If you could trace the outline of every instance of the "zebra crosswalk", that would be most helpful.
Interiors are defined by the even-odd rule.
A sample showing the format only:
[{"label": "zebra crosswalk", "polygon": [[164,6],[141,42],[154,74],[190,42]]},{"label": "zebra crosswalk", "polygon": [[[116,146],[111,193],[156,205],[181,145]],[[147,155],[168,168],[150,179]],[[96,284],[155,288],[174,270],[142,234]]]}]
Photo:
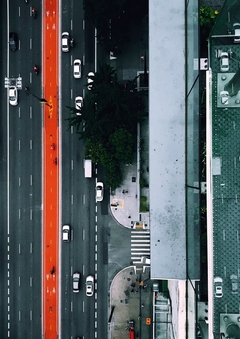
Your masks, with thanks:
[{"label": "zebra crosswalk", "polygon": [[143,256],[150,257],[150,231],[147,229],[132,229],[131,232],[131,259],[134,265],[142,265],[141,262],[141,257]]}]

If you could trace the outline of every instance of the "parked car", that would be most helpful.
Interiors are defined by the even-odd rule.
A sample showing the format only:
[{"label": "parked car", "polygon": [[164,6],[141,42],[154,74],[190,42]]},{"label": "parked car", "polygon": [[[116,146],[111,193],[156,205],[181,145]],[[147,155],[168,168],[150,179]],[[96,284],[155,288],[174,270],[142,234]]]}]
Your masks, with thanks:
[{"label": "parked car", "polygon": [[[75,108],[80,111],[83,106],[83,97],[79,96],[78,95],[75,99]],[[81,114],[80,112],[76,112],[77,115],[81,115]]]},{"label": "parked car", "polygon": [[10,32],[9,35],[9,43],[11,51],[16,51],[18,48],[18,37],[17,33],[13,32]]},{"label": "parked car", "polygon": [[75,61],[74,59],[73,68],[73,72],[74,78],[81,78],[81,61],[80,59],[76,59]]},{"label": "parked car", "polygon": [[9,102],[12,106],[16,106],[18,103],[18,91],[16,87],[17,86],[11,86],[8,88],[8,92]]},{"label": "parked car", "polygon": [[68,32],[63,32],[62,35],[62,51],[65,52],[69,52],[70,37]]},{"label": "parked car", "polygon": [[143,263],[145,265],[150,265],[151,261],[150,258],[146,257],[147,256],[142,256],[141,259],[141,263]]},{"label": "parked car", "polygon": [[63,242],[68,242],[70,239],[70,226],[68,225],[63,225],[62,230],[62,238]]},{"label": "parked car", "polygon": [[232,274],[230,277],[231,283],[231,290],[232,294],[237,294],[238,292],[238,279],[237,275]]},{"label": "parked car", "polygon": [[215,277],[214,280],[214,294],[216,298],[221,298],[223,295],[223,281],[221,277]]},{"label": "parked car", "polygon": [[86,295],[88,296],[92,296],[94,292],[94,277],[90,275],[88,277],[87,275],[86,282]]},{"label": "parked car", "polygon": [[220,70],[223,72],[227,72],[229,69],[229,57],[227,52],[222,52],[220,58]]},{"label": "parked car", "polygon": [[79,292],[80,278],[80,273],[76,272],[75,272],[72,277],[73,279],[73,291],[74,293],[78,293]]},{"label": "parked car", "polygon": [[233,26],[234,35],[235,35],[234,39],[234,43],[240,43],[240,23],[234,23]]},{"label": "parked car", "polygon": [[94,80],[93,81],[94,73],[93,72],[89,72],[88,75],[88,88],[87,86],[88,90],[92,90],[92,88],[93,84],[92,84]]},{"label": "parked car", "polygon": [[229,95],[228,91],[221,91],[220,94],[221,99],[221,103],[226,105],[228,104],[229,96]]},{"label": "parked car", "polygon": [[102,182],[97,182],[96,185],[96,201],[99,202],[103,200],[104,192],[104,186]]}]

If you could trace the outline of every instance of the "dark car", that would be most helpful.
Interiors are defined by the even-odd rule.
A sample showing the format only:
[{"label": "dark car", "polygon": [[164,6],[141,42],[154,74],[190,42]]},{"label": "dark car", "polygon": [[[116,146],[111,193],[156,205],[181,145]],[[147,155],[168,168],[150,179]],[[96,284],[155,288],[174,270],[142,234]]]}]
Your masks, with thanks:
[{"label": "dark car", "polygon": [[11,51],[16,51],[18,47],[18,35],[16,33],[12,32],[10,32],[9,35],[9,43]]}]

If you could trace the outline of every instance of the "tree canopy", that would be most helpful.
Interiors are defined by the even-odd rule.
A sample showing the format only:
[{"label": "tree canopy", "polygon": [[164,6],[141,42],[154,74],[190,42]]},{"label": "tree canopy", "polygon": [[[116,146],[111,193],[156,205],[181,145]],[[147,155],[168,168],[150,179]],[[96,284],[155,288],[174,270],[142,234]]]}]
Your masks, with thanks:
[{"label": "tree canopy", "polygon": [[[81,115],[76,115],[76,109],[70,108],[72,115],[69,119],[69,126],[74,125],[77,129],[77,133],[79,133],[79,138],[85,142],[85,153],[95,162],[100,163],[104,166],[106,174],[106,184],[113,189],[119,186],[122,180],[121,165],[131,161],[136,148],[137,123],[143,121],[147,114],[145,108],[144,99],[147,93],[143,91],[137,91],[136,86],[136,79],[123,84],[119,83],[117,77],[116,72],[110,65],[102,65],[93,78],[92,89],[86,94],[81,112]],[[80,126],[84,120],[84,130],[80,130]]]}]

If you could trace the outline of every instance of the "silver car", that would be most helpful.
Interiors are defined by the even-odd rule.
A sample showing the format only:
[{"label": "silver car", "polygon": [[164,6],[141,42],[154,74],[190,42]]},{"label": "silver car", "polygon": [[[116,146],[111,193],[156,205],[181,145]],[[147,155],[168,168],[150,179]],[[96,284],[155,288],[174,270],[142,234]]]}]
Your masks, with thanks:
[{"label": "silver car", "polygon": [[231,284],[232,289],[231,287],[231,293],[233,294],[237,294],[238,292],[238,279],[237,275],[233,274],[230,276]]},{"label": "silver car", "polygon": [[94,80],[93,81],[94,73],[93,72],[89,72],[88,75],[88,87],[87,85],[88,90],[92,90],[92,88],[93,84],[92,84]]},{"label": "silver car", "polygon": [[80,278],[80,273],[76,272],[75,272],[72,277],[73,279],[73,291],[74,293],[78,293],[79,292]]},{"label": "silver car", "polygon": [[221,298],[223,295],[223,279],[220,277],[215,277],[214,280],[214,289],[215,289],[214,293],[216,298]]},{"label": "silver car", "polygon": [[229,71],[229,57],[227,52],[222,52],[220,58],[220,69],[222,72],[226,72]]},{"label": "silver car", "polygon": [[82,115],[81,114],[80,112],[83,106],[83,97],[79,96],[78,95],[75,99],[75,108],[79,111],[75,113],[78,115]]}]

